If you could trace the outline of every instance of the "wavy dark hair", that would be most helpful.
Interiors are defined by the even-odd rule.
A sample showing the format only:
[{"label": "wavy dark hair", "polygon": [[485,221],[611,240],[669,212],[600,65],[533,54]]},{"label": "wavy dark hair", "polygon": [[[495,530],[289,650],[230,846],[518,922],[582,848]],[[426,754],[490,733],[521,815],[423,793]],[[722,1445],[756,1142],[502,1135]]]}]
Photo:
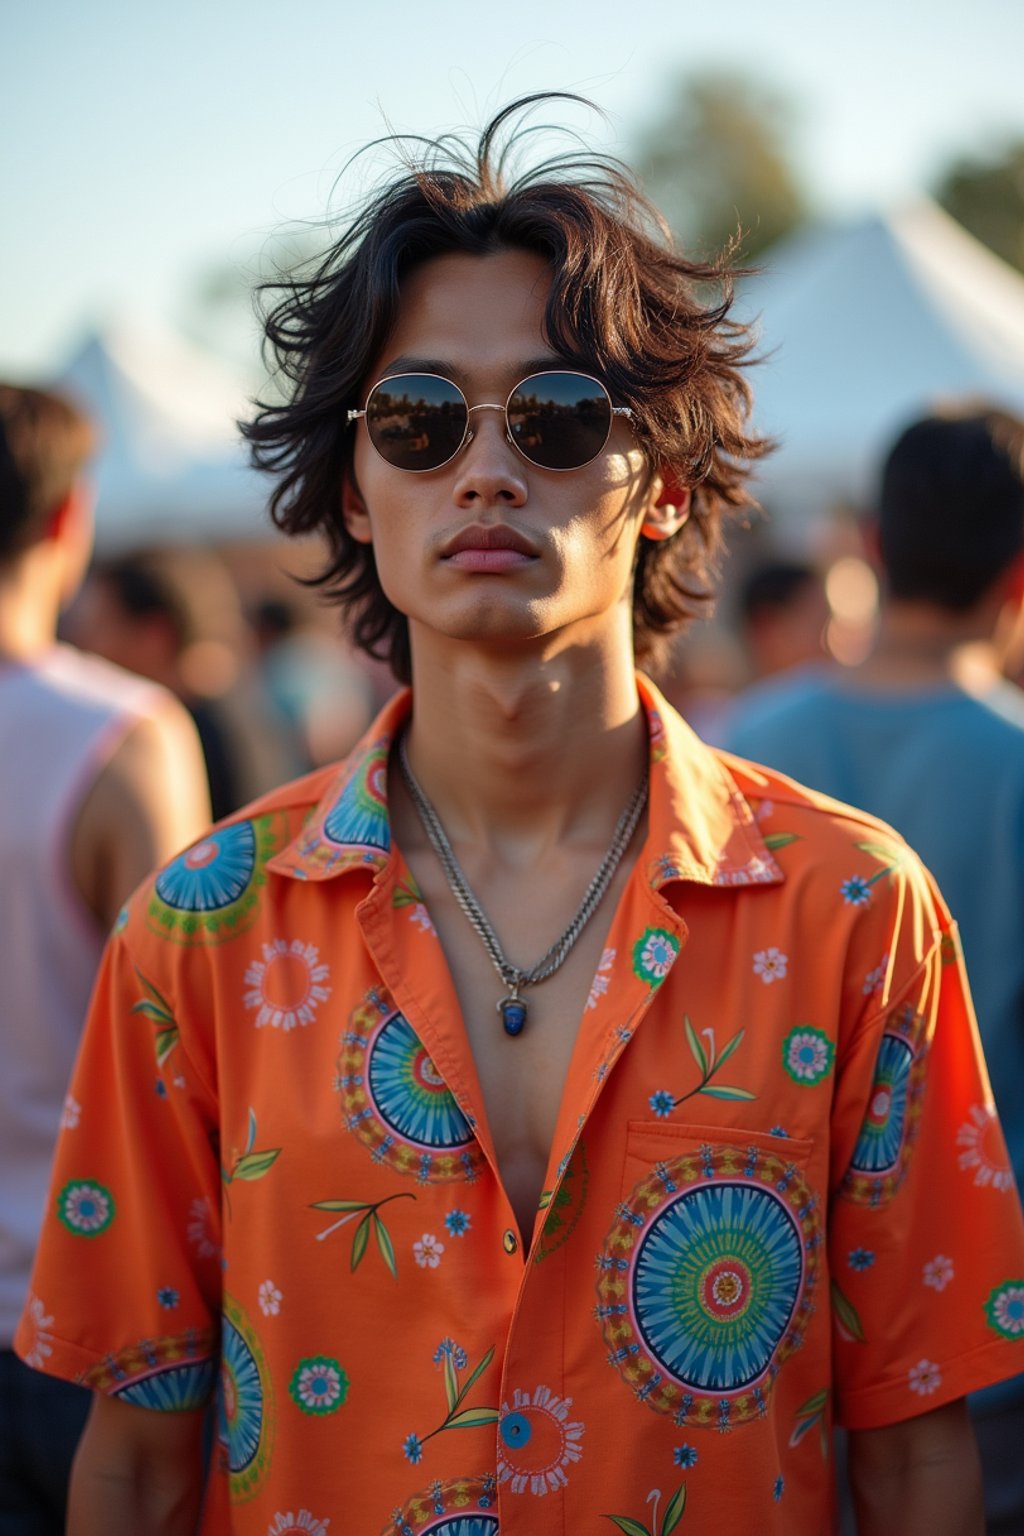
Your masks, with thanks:
[{"label": "wavy dark hair", "polygon": [[693,492],[691,517],[680,532],[665,542],[640,541],[634,574],[633,625],[637,659],[655,665],[671,636],[709,608],[725,513],[755,504],[746,485],[751,466],[771,445],[748,430],[751,396],[743,370],[751,359],[751,333],[732,316],[731,250],[716,258],[688,260],[674,249],[666,226],[620,161],[584,152],[565,154],[514,175],[511,163],[537,125],[523,125],[522,116],[540,102],[583,100],[563,92],[521,98],[496,115],[472,145],[459,138],[389,140],[402,157],[400,174],[373,193],[329,250],[307,270],[262,287],[278,298],[265,315],[265,346],[287,391],[286,403],[257,402],[254,419],[241,425],[256,466],[279,477],[269,503],[273,521],[288,535],[322,534],[327,540],[327,564],[312,581],[342,606],[355,644],[389,664],[399,681],[410,680],[408,624],[381,589],[371,545],[355,542],[345,529],[340,512],[342,479],[352,457],[354,434],[346,425],[346,410],[362,406],[369,371],[396,323],[404,277],[429,259],[452,252],[486,255],[508,247],[536,252],[550,265],[551,285],[545,313],[546,338],[565,361],[603,379],[614,399],[631,407],[650,466]]}]

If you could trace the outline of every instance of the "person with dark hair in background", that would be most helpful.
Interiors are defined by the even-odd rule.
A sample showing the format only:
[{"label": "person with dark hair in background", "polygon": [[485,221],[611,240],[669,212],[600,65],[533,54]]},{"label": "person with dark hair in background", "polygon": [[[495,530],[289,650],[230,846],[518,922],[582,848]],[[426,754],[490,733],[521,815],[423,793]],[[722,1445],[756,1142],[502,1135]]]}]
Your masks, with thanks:
[{"label": "person with dark hair in background", "polygon": [[[957,1128],[977,1110],[995,1167],[1003,1166],[954,931],[930,878],[898,836],[865,817],[705,747],[635,669],[710,601],[709,561],[763,444],[748,430],[747,332],[731,318],[728,274],[674,252],[622,168],[599,159],[558,160],[514,178],[506,136],[520,103],[496,117],[477,144],[419,142],[308,279],[290,282],[268,325],[291,396],[261,409],[246,430],[259,464],[278,475],[272,511],[285,531],[327,535],[326,572],[357,641],[409,682],[344,762],[263,798],[152,877],[110,947],[75,1081],[79,1101],[117,1107],[83,1139],[64,1138],[36,1281],[52,1319],[46,1368],[93,1386],[95,1403],[76,1468],[70,1536],[138,1532],[207,1533],[351,1532],[355,1536],[580,1536],[609,1526],[670,1536],[682,1522],[723,1536],[826,1531],[834,1498],[826,1435],[834,1414],[848,1424],[864,1533],[977,1536],[981,1494],[963,1394],[1015,1369],[1024,1235],[1016,1196],[975,1187],[958,1170]],[[204,1500],[199,1465],[202,1411],[220,1373],[220,1443]],[[940,1295],[918,1282],[937,1254],[958,1279]],[[156,1058],[166,1113],[137,1113]]]},{"label": "person with dark hair in background", "polygon": [[246,621],[232,574],[216,551],[195,547],[142,550],[94,565],[72,613],[71,631],[78,644],[115,663],[159,682],[179,696],[191,715],[203,748],[214,818],[223,819],[258,794],[300,771],[303,765],[284,718],[275,711],[248,667]]},{"label": "person with dark hair in background", "polygon": [[[1024,956],[1019,931],[1024,902],[1024,694],[1004,678],[1024,660],[1024,421],[992,405],[930,416],[904,430],[887,456],[882,475],[877,538],[885,590],[877,641],[871,655],[856,668],[804,674],[736,710],[726,744],[871,812],[895,826],[925,859],[951,905],[962,935],[983,1040],[1018,1188],[1024,1189]],[[1023,1375],[972,1398],[971,1410],[984,1468],[988,1530],[994,1536],[1024,1532],[1024,1379]],[[957,1131],[962,1163],[994,1198],[1013,1176],[990,1165],[985,1114],[979,1111]]]},{"label": "person with dark hair in background", "polygon": [[826,632],[830,616],[830,609],[821,573],[814,566],[802,561],[773,559],[758,564],[748,573],[741,586],[738,602],[739,628],[750,665],[752,681],[759,681],[824,658]]},{"label": "person with dark hair in background", "polygon": [[196,836],[210,816],[198,743],[184,709],[165,691],[57,642],[58,616],[82,580],[92,543],[92,505],[86,470],[95,445],[92,425],[72,404],[51,392],[3,383],[0,387],[0,868],[3,874],[3,920],[0,930],[0,1527],[3,1536],[62,1534],[70,1464],[90,1397],[82,1388],[29,1370],[11,1351],[15,1326],[23,1307],[38,1327],[28,1366],[45,1363],[49,1321],[45,1299],[28,1289],[57,1128],[79,1129],[83,1107],[66,1090],[104,939],[128,895],[148,871]]}]

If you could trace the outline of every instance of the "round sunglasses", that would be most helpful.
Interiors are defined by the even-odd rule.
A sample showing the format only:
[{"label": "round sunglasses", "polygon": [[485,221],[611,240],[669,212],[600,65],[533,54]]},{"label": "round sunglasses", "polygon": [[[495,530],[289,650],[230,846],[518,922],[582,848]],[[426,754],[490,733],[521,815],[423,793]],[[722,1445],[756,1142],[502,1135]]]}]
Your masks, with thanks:
[{"label": "round sunglasses", "polygon": [[364,417],[371,445],[388,464],[414,473],[435,470],[449,463],[474,436],[469,420],[474,411],[491,410],[504,412],[508,442],[532,465],[552,471],[570,471],[584,467],[598,456],[607,444],[616,415],[633,420],[631,408],[613,405],[607,390],[596,378],[575,371],[551,370],[530,375],[513,388],[504,405],[487,403],[470,406],[458,385],[433,373],[405,373],[387,377],[372,385],[364,409],[347,411],[349,423]]}]

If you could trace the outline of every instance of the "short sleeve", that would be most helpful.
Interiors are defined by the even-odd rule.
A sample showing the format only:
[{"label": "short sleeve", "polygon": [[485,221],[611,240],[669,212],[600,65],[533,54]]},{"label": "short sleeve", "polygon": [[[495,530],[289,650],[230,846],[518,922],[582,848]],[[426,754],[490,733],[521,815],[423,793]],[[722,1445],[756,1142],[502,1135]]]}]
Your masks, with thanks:
[{"label": "short sleeve", "polygon": [[[915,967],[891,994],[867,1009],[840,1064],[833,1114],[835,1161],[829,1237],[837,1420],[850,1429],[876,1427],[915,1416],[1024,1369],[1024,1228],[1015,1184],[992,1096],[955,926],[927,875],[916,866],[895,920],[888,972],[900,975],[899,947],[908,928],[917,928]],[[906,905],[916,902],[913,924],[907,921]]]},{"label": "short sleeve", "polygon": [[219,1170],[215,1097],[185,1048],[170,980],[158,975],[167,941],[140,945],[137,959],[122,933],[111,939],[104,956],[66,1104],[28,1302],[15,1338],[16,1350],[30,1366],[145,1406],[171,1410],[197,1407],[208,1399],[214,1381],[219,1339],[221,1265]]}]

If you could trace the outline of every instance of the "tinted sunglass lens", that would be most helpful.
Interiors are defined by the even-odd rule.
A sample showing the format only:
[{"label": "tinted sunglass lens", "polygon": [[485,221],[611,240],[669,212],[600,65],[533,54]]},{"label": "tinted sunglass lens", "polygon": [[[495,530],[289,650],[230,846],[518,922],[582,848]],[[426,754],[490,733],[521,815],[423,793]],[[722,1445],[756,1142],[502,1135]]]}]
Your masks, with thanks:
[{"label": "tinted sunglass lens", "polygon": [[389,464],[405,470],[422,471],[439,468],[457,453],[466,431],[467,415],[466,403],[456,386],[442,378],[426,374],[405,374],[389,378],[374,386],[367,401],[366,424],[371,441],[378,452]]},{"label": "tinted sunglass lens", "polygon": [[566,470],[580,468],[595,458],[606,445],[612,419],[610,398],[596,380],[571,372],[548,372],[532,376],[521,383],[507,403],[509,430],[514,442],[526,458],[544,469]]}]

